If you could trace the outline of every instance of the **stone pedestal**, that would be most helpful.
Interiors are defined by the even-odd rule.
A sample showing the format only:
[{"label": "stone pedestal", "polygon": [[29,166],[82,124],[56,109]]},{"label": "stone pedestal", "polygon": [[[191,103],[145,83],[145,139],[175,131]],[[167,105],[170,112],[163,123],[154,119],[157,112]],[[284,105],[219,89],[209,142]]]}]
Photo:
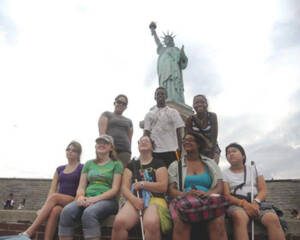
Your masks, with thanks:
[{"label": "stone pedestal", "polygon": [[180,114],[184,122],[189,116],[190,116],[194,113],[192,107],[188,106],[188,105],[172,101],[173,100],[167,100],[166,103],[166,105],[172,108],[175,108]]},{"label": "stone pedestal", "polygon": [[[194,113],[192,107],[189,106],[185,104],[175,102],[171,100],[167,100],[166,103],[166,105],[177,110],[182,118],[184,122],[188,117]],[[144,120],[143,120],[139,122],[139,124],[140,128],[144,129]],[[149,109],[151,110],[156,106],[154,106]]]}]

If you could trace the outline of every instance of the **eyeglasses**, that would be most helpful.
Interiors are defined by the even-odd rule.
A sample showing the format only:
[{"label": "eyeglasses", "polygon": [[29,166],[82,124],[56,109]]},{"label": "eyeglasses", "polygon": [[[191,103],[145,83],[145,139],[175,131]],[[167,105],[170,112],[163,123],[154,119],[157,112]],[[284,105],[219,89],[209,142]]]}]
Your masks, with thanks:
[{"label": "eyeglasses", "polygon": [[120,105],[127,106],[127,103],[120,100],[117,100],[116,103]]}]

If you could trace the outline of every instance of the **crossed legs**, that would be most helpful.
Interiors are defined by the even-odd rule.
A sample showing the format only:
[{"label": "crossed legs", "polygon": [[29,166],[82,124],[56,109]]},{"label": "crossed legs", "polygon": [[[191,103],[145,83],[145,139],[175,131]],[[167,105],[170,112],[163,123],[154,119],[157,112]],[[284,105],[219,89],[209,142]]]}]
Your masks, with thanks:
[{"label": "crossed legs", "polygon": [[55,194],[50,195],[47,199],[40,211],[37,217],[29,228],[25,230],[25,233],[32,237],[35,233],[41,224],[45,222],[47,220],[44,239],[47,240],[53,239],[56,230],[58,218],[62,208],[69,203],[75,199],[71,196],[67,195],[58,193],[53,193]]}]

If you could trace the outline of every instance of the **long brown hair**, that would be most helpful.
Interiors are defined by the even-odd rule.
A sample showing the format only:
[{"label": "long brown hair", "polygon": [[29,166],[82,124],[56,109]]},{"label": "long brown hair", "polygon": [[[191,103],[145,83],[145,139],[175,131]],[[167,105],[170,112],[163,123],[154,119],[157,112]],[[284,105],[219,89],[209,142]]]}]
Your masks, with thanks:
[{"label": "long brown hair", "polygon": [[66,151],[71,145],[75,150],[75,151],[78,155],[78,160],[80,163],[80,159],[82,151],[82,147],[80,143],[76,141],[75,142],[74,140],[70,142],[67,146]]}]

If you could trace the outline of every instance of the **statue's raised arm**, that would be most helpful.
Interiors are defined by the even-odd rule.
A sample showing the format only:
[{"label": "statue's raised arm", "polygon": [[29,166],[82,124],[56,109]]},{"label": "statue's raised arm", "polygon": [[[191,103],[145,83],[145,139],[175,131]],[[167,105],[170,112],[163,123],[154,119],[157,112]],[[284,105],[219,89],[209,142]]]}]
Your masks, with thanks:
[{"label": "statue's raised arm", "polygon": [[152,34],[157,45],[157,47],[163,46],[162,45],[162,44],[158,36],[157,35],[156,30],[157,26],[155,22],[151,22],[149,26],[150,30],[151,30],[151,34]]},{"label": "statue's raised arm", "polygon": [[188,63],[188,59],[184,51],[184,46],[180,49],[175,46],[174,39],[175,35],[168,33],[163,35],[163,44],[157,35],[156,30],[157,26],[155,22],[151,22],[149,27],[154,38],[155,42],[157,46],[157,52],[159,56],[157,63],[157,69],[159,80],[159,86],[164,87],[167,91],[168,99],[180,103],[184,103],[184,90],[182,74],[182,69],[186,68]]}]

